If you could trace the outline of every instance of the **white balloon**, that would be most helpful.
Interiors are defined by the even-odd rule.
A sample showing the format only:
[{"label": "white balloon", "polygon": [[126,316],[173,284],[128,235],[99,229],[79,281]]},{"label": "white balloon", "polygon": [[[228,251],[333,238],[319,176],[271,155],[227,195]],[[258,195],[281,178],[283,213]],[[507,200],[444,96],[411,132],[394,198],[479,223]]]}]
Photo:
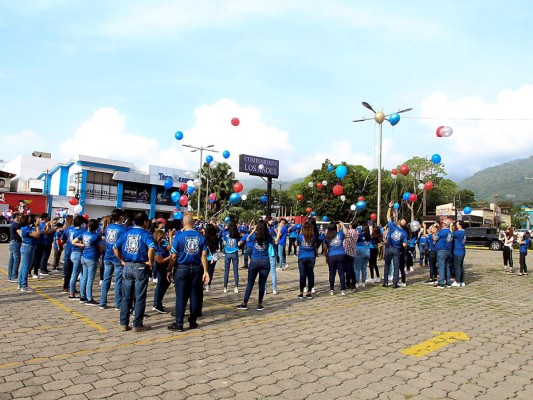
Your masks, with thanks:
[{"label": "white balloon", "polygon": [[356,210],[356,205],[354,204],[353,203],[350,207],[351,210],[354,211]]},{"label": "white balloon", "polygon": [[247,195],[242,195],[241,198],[243,201],[247,199]]},{"label": "white balloon", "polygon": [[309,182],[308,185],[309,188],[313,188],[314,184],[313,182]]},{"label": "white balloon", "polygon": [[263,164],[259,164],[258,167],[258,168],[261,172],[264,168],[264,165]]},{"label": "white balloon", "polygon": [[453,133],[453,129],[451,127],[447,126],[441,128],[440,132],[441,136],[446,137],[450,137]]},{"label": "white balloon", "polygon": [[424,183],[419,183],[417,187],[419,191],[420,190],[424,190],[425,186]]},{"label": "white balloon", "polygon": [[218,162],[216,161],[212,161],[209,165],[211,169],[216,169],[218,165]]},{"label": "white balloon", "polygon": [[76,214],[78,214],[82,212],[83,208],[80,204],[77,204],[73,209]]},{"label": "white balloon", "polygon": [[397,178],[397,175],[393,174],[391,174],[391,178],[394,180],[398,179]]},{"label": "white balloon", "polygon": [[322,182],[323,186],[327,186],[328,183],[327,180],[323,180]]},{"label": "white balloon", "polygon": [[419,230],[421,225],[420,224],[418,221],[414,220],[415,221],[411,221],[410,226],[411,231],[414,232]]},{"label": "white balloon", "polygon": [[200,179],[196,179],[193,181],[194,187],[198,189],[201,185],[201,181]]},{"label": "white balloon", "polygon": [[190,186],[188,187],[194,186],[194,184],[193,180],[188,180],[187,182],[187,186]]},{"label": "white balloon", "polygon": [[346,196],[345,195],[341,195],[340,198],[342,202],[345,202],[346,200]]}]

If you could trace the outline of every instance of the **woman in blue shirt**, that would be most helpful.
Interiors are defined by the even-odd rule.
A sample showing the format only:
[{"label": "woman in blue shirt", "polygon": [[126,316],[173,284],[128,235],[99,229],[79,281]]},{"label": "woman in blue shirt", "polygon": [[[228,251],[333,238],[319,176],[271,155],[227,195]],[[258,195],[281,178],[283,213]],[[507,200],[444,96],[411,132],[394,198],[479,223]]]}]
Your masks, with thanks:
[{"label": "woman in blue shirt", "polygon": [[523,276],[527,276],[528,274],[527,269],[526,258],[531,242],[531,236],[529,232],[525,232],[523,235],[521,240],[519,241],[520,249],[519,259],[520,271],[517,275]]},{"label": "woman in blue shirt", "polygon": [[462,221],[457,221],[455,225],[456,229],[453,230],[452,235],[454,243],[453,250],[455,280],[450,286],[456,287],[461,286],[465,286],[464,259],[466,254],[465,245],[465,240],[466,240],[464,227]]},{"label": "woman in blue shirt", "polygon": [[380,278],[379,269],[377,263],[379,247],[383,240],[383,235],[379,226],[374,226],[372,230],[371,239],[369,246],[370,250],[369,266],[371,278],[370,281],[374,283],[380,283]]},{"label": "woman in blue shirt", "polygon": [[168,231],[168,236],[162,228],[154,231],[155,256],[154,259],[158,278],[156,287],[154,293],[154,298],[152,310],[165,315],[167,312],[163,304],[163,300],[170,283],[166,277],[170,258],[171,243],[173,243],[174,234],[174,230]]},{"label": "woman in blue shirt", "polygon": [[227,288],[228,284],[229,276],[230,263],[233,263],[234,281],[235,285],[234,292],[238,294],[239,278],[238,265],[239,259],[239,255],[238,253],[239,249],[238,244],[240,240],[240,235],[236,224],[234,221],[230,221],[227,229],[223,234],[223,240],[225,244],[224,250],[225,254],[225,258],[224,285],[224,293],[227,293]]},{"label": "woman in blue shirt", "polygon": [[304,299],[304,290],[307,286],[308,290],[306,296],[308,299],[312,299],[312,294],[314,291],[314,270],[316,258],[316,250],[317,238],[315,237],[313,227],[309,221],[306,221],[302,224],[301,233],[297,235],[297,244],[299,248],[298,255],[298,260],[300,279],[300,293],[298,297],[300,299]]},{"label": "woman in blue shirt", "polygon": [[346,232],[346,228],[342,222],[334,223],[336,222],[331,222],[328,227],[325,237],[325,251],[326,261],[328,265],[329,273],[330,295],[334,294],[335,275],[338,273],[341,286],[341,295],[346,295],[345,275],[346,261],[346,255],[343,244],[344,239]]},{"label": "woman in blue shirt", "polygon": [[367,283],[367,268],[370,257],[370,247],[371,237],[369,227],[366,223],[362,225],[356,241],[356,250],[354,262],[356,288],[365,287],[365,283]]},{"label": "woman in blue shirt", "polygon": [[435,223],[429,227],[429,233],[425,224],[423,226],[423,235],[426,235],[427,241],[428,260],[429,266],[429,279],[424,284],[432,285],[437,284],[437,253],[435,245],[435,238],[439,228],[439,224]]},{"label": "woman in blue shirt", "polygon": [[29,287],[27,281],[29,272],[33,261],[37,240],[40,235],[40,230],[39,228],[41,220],[33,215],[30,216],[26,215],[22,215],[19,223],[21,228],[16,232],[22,237],[21,254],[21,265],[18,278],[18,284],[21,292],[31,292],[34,290]]},{"label": "woman in blue shirt", "polygon": [[80,280],[80,303],[85,303],[88,305],[100,305],[97,301],[94,300],[92,293],[92,288],[95,276],[98,266],[98,261],[100,254],[101,235],[98,229],[98,221],[95,219],[90,219],[88,223],[88,230],[84,231],[81,235],[75,238],[72,242],[73,246],[83,249],[81,258],[82,270],[82,274]]}]

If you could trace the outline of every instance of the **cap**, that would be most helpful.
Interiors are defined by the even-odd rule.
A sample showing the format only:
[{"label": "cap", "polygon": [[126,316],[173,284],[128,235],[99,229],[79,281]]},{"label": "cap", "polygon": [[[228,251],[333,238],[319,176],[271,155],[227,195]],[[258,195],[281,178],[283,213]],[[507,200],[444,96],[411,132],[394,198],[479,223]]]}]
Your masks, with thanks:
[{"label": "cap", "polygon": [[166,224],[166,220],[163,218],[159,218],[155,221],[163,224]]}]

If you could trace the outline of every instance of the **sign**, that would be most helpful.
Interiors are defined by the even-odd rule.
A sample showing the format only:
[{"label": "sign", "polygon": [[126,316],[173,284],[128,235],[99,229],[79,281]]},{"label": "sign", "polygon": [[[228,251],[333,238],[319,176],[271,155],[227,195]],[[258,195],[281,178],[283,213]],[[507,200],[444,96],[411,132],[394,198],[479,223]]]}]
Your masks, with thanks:
[{"label": "sign", "polygon": [[7,205],[7,209],[10,209],[14,211],[18,211],[22,214],[27,214],[32,213],[37,214],[41,214],[47,211],[47,196],[40,194],[16,193],[10,192],[8,193],[2,193],[0,196],[0,204],[4,204]]},{"label": "sign", "polygon": [[255,156],[241,154],[239,157],[239,172],[244,172],[256,176],[263,176],[267,177],[278,178],[279,174],[279,160],[268,159],[266,158]]}]

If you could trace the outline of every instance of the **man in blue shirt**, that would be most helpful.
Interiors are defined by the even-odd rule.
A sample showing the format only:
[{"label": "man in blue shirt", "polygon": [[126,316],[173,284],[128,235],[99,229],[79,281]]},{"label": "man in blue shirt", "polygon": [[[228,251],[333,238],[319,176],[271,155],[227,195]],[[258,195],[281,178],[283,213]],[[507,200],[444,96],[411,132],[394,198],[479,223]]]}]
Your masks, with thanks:
[{"label": "man in blue shirt", "polygon": [[189,328],[192,329],[198,328],[197,319],[201,312],[201,300],[203,293],[203,283],[207,284],[209,280],[207,254],[207,244],[203,235],[193,229],[193,218],[191,214],[185,214],[183,218],[184,230],[176,234],[172,244],[170,261],[168,267],[168,280],[171,281],[172,276],[174,277],[176,300],[175,322],[167,328],[170,330],[183,331],[183,326],[185,310],[187,303],[190,297],[190,305]]},{"label": "man in blue shirt", "polygon": [[149,273],[153,264],[155,253],[155,245],[152,234],[145,229],[148,227],[148,215],[144,212],[137,212],[134,217],[134,225],[129,229],[125,231],[113,246],[113,251],[120,263],[124,266],[123,277],[122,296],[120,318],[120,330],[125,331],[129,330],[130,309],[132,305],[133,300],[135,300],[134,308],[133,331],[138,332],[151,330],[151,326],[142,324],[145,310]]},{"label": "man in blue shirt", "polygon": [[440,288],[444,288],[447,286],[451,286],[450,266],[449,262],[452,248],[453,237],[449,227],[449,220],[444,220],[441,224],[441,228],[438,233],[434,235],[435,249],[437,252],[437,262],[439,277],[438,284],[434,287]]},{"label": "man in blue shirt", "polygon": [[279,265],[278,270],[282,270],[285,265],[286,269],[288,266],[286,259],[286,255],[285,251],[286,241],[288,233],[287,224],[287,219],[282,218],[279,225],[277,232],[276,242],[278,246],[278,255]]},{"label": "man in blue shirt", "polygon": [[407,247],[407,233],[402,227],[406,225],[406,221],[402,218],[396,225],[393,221],[391,216],[394,203],[390,201],[387,213],[388,225],[388,232],[386,240],[385,255],[385,265],[383,282],[382,286],[387,288],[389,275],[392,261],[393,265],[393,288],[398,288],[399,278],[400,257],[402,253],[402,248]]}]

